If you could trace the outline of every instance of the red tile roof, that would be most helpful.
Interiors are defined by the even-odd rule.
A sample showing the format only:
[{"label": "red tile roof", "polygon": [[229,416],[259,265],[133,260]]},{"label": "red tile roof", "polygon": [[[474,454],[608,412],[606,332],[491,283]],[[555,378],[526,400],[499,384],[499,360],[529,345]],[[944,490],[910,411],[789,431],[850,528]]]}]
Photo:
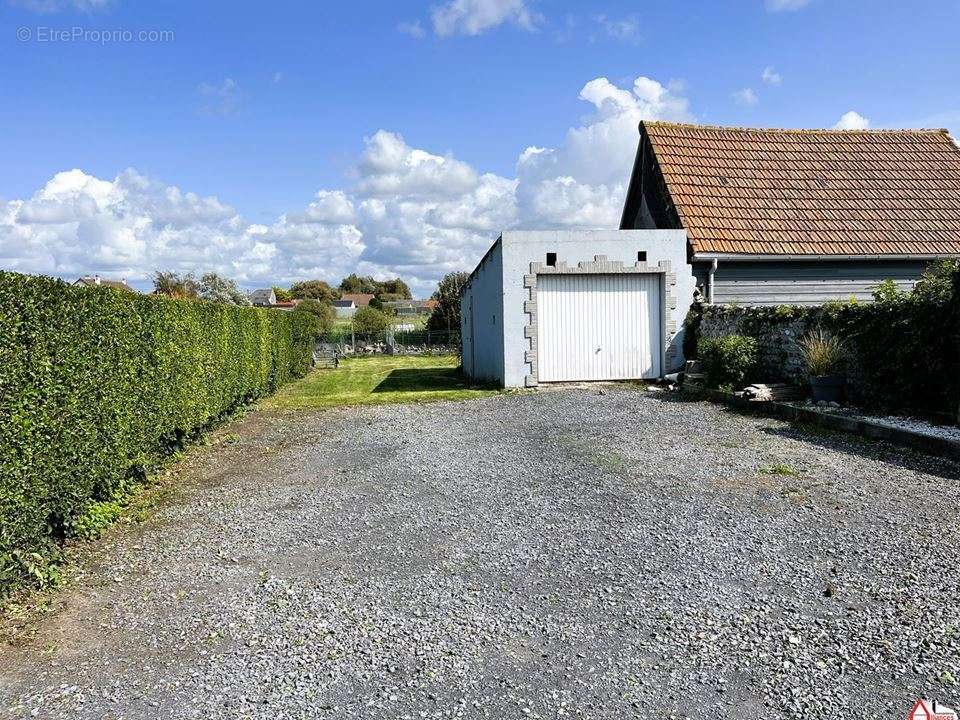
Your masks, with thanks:
[{"label": "red tile roof", "polygon": [[341,293],[341,299],[353,301],[357,308],[368,306],[371,300],[375,297],[373,294],[351,293]]},{"label": "red tile roof", "polygon": [[835,131],[831,130],[772,130],[702,126],[644,121],[640,131],[648,138],[669,194],[695,253],[769,254],[786,255],[960,254],[960,151],[946,130]]}]

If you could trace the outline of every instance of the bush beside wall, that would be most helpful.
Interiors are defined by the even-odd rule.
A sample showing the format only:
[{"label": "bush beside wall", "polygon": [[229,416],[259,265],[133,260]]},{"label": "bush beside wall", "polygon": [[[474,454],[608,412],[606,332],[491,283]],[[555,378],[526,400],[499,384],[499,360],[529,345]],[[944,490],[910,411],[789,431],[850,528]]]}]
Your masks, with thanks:
[{"label": "bush beside wall", "polygon": [[138,295],[106,288],[79,288],[53,279],[0,272],[0,590],[16,577],[35,570],[60,539],[75,534],[78,521],[93,503],[106,500],[143,477],[147,469],[190,435],[243,404],[307,373],[311,365],[315,322],[311,315]]},{"label": "bush beside wall", "polygon": [[758,344],[756,339],[741,335],[731,334],[720,337],[703,339],[700,345],[700,358],[709,384],[714,387],[742,387],[756,369],[758,362]]},{"label": "bush beside wall", "polygon": [[956,420],[960,403],[960,263],[951,262],[939,265],[921,281],[913,292],[903,294],[888,286],[879,288],[875,303],[831,303],[818,307],[781,306],[771,307],[703,306],[699,325],[700,345],[707,339],[733,334],[745,335],[757,339],[759,356],[758,380],[806,383],[807,373],[796,342],[810,330],[819,326],[839,337],[845,346],[847,357],[847,392],[852,401],[874,410],[926,413]]}]

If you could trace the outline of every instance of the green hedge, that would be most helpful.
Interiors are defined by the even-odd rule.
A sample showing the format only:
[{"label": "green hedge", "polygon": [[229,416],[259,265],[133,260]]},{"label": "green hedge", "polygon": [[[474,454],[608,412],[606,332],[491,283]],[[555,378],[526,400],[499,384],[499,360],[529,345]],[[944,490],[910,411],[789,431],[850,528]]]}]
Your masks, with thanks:
[{"label": "green hedge", "polygon": [[[855,391],[857,402],[875,410],[928,413],[940,417],[956,419],[960,405],[960,261],[946,261],[934,265],[912,292],[898,292],[892,283],[885,283],[877,290],[875,302],[832,302],[820,307],[779,306],[769,307],[702,306],[702,323],[720,322],[733,332],[759,339],[761,347],[771,345],[770,340],[776,338],[781,346],[795,346],[795,341],[812,328],[821,327],[839,338],[846,349],[852,376],[848,376],[848,388]],[[699,318],[687,320],[687,328],[696,336],[702,324]],[[787,373],[765,379],[798,380]],[[699,349],[707,341],[699,339]]]},{"label": "green hedge", "polygon": [[315,324],[311,315],[138,295],[106,288],[78,288],[53,279],[0,272],[0,589],[24,572],[33,572],[61,538],[70,536],[92,503],[109,498],[144,476],[147,468],[182,443],[184,439],[239,406],[305,374],[310,368]]}]

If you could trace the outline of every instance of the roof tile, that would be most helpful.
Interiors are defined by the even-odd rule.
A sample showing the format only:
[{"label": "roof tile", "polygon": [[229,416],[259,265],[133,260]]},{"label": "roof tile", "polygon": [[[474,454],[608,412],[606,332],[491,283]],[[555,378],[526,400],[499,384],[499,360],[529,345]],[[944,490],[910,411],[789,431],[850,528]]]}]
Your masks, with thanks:
[{"label": "roof tile", "polygon": [[836,131],[824,130],[769,130],[699,126],[645,121],[641,126],[648,138],[672,199],[695,252],[742,252],[772,254],[960,254],[960,150],[945,130]]}]

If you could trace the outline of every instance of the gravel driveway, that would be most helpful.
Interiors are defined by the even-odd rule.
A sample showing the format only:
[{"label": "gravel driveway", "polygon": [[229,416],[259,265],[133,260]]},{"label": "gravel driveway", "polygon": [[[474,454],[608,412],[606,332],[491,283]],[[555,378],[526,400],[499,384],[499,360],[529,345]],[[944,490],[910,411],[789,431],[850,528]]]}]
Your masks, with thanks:
[{"label": "gravel driveway", "polygon": [[42,620],[33,638],[0,653],[0,714],[49,718],[623,718],[905,717],[913,700],[926,695],[960,706],[960,617],[957,551],[960,467],[951,462],[849,437],[807,433],[776,421],[729,413],[711,404],[672,401],[664,394],[613,386],[502,396],[472,402],[340,410],[309,415],[253,415],[223,432],[240,436],[192,454],[180,492],[143,525],[115,532],[93,551],[83,580],[61,594],[62,607]]}]

